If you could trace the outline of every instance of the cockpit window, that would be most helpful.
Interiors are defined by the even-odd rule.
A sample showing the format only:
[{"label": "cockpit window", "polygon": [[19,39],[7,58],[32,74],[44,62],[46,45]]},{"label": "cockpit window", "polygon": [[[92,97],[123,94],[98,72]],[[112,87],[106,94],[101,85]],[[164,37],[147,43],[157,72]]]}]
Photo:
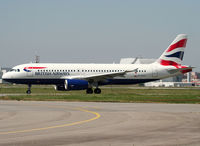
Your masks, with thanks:
[{"label": "cockpit window", "polygon": [[12,69],[8,72],[20,72],[20,69]]}]

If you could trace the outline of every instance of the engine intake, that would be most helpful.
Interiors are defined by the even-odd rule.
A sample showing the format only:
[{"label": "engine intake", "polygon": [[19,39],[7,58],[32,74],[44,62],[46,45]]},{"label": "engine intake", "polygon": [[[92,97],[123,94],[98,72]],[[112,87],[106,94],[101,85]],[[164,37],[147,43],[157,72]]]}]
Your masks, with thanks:
[{"label": "engine intake", "polygon": [[83,90],[88,88],[88,81],[77,79],[69,79],[65,80],[64,84],[58,85],[55,86],[55,89],[59,91],[74,90]]}]

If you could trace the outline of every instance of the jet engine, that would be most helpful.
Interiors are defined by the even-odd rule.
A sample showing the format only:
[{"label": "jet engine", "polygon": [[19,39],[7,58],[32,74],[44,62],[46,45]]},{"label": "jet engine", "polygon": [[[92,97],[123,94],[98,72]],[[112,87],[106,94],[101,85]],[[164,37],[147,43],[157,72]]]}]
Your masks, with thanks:
[{"label": "jet engine", "polygon": [[64,84],[60,84],[55,86],[55,90],[61,91],[74,90],[83,90],[88,88],[88,81],[84,80],[76,79],[68,79],[66,80],[65,80]]}]

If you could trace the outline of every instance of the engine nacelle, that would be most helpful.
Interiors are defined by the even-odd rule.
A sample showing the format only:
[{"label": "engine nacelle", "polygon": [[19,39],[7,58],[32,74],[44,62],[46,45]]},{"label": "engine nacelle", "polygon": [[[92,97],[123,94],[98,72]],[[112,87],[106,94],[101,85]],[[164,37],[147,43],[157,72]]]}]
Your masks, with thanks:
[{"label": "engine nacelle", "polygon": [[74,90],[83,90],[88,88],[88,81],[77,79],[69,79],[65,80],[65,81],[63,85],[57,85],[56,84],[55,89],[59,91]]},{"label": "engine nacelle", "polygon": [[65,91],[66,90],[64,84],[62,85],[57,85],[55,86],[55,90],[60,91]]},{"label": "engine nacelle", "polygon": [[69,79],[65,80],[65,86],[67,89],[68,90],[83,90],[88,88],[88,81],[84,80],[76,79]]}]

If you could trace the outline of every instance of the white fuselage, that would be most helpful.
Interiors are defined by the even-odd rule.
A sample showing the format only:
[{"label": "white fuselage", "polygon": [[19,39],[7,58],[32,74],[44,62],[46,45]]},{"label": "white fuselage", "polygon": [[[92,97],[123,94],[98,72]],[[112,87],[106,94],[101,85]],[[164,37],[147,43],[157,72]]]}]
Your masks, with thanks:
[{"label": "white fuselage", "polygon": [[[15,67],[9,72],[4,75],[3,79],[14,83],[29,84],[59,84],[63,81],[67,79],[84,79],[84,77],[89,77],[96,76],[97,78],[102,77],[103,79],[105,74],[108,74],[105,79],[105,85],[107,80],[111,80],[107,84],[132,84],[141,83],[164,78],[177,75],[177,73],[171,74],[166,70],[176,68],[172,66],[162,66],[158,63],[146,64],[58,64],[52,63],[54,64],[48,63],[32,63],[28,64],[19,65]],[[109,79],[109,74],[116,74],[122,72],[126,72],[122,75],[120,74],[118,75],[112,76],[111,75]],[[95,77],[93,80],[95,81]],[[101,81],[102,83],[102,78]]]},{"label": "white fuselage", "polygon": [[86,89],[86,93],[92,94],[93,92],[92,86],[96,87],[94,93],[99,94],[102,92],[98,87],[99,85],[116,84],[132,84],[143,83],[170,77],[185,73],[192,71],[192,67],[184,66],[181,65],[183,58],[184,53],[184,49],[186,46],[187,39],[187,35],[183,34],[179,34],[169,46],[157,60],[157,61],[151,64],[65,64],[45,63],[25,64],[17,66],[7,73],[3,75],[3,79],[9,82],[21,84],[28,84],[28,88],[27,93],[29,94],[31,93],[30,89],[32,84],[52,84],[56,85],[56,90],[62,90],[60,91],[69,90],[81,90]]}]

